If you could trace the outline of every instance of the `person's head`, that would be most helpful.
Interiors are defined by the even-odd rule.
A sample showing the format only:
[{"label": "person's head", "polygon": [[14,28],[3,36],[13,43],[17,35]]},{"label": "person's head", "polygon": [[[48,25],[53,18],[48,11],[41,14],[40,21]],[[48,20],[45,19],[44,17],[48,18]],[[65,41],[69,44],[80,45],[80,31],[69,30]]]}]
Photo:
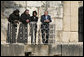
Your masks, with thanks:
[{"label": "person's head", "polygon": [[46,11],[45,10],[44,15],[48,15],[48,11]]},{"label": "person's head", "polygon": [[19,15],[19,12],[21,12],[17,9],[13,11],[13,14],[18,15]]},{"label": "person's head", "polygon": [[27,14],[29,14],[29,10],[27,8],[24,13]]},{"label": "person's head", "polygon": [[35,16],[37,15],[37,12],[35,11],[34,10],[32,15]]}]

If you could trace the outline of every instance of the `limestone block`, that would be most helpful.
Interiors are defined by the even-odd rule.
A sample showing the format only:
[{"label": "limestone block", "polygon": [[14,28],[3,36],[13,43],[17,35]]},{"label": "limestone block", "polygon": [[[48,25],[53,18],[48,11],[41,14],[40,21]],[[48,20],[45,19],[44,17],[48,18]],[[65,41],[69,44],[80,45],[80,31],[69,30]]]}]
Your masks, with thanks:
[{"label": "limestone block", "polygon": [[73,16],[72,18],[71,16],[71,31],[78,31],[78,18]]},{"label": "limestone block", "polygon": [[79,56],[83,56],[83,45],[78,45],[80,46],[79,49]]},{"label": "limestone block", "polygon": [[49,51],[48,45],[44,45],[39,49],[41,49],[40,52],[39,56],[48,56],[48,49]]},{"label": "limestone block", "polygon": [[64,11],[64,16],[67,16],[65,15],[70,16],[70,1],[66,2],[65,0],[63,5],[64,9],[63,7]]},{"label": "limestone block", "polygon": [[63,23],[63,30],[66,31],[70,31],[70,16],[64,16]]},{"label": "limestone block", "polygon": [[78,42],[78,32],[71,32],[70,36],[71,35],[70,39],[70,42]]},{"label": "limestone block", "polygon": [[25,48],[25,52],[31,52],[32,53],[31,56],[48,56],[48,46],[46,45],[35,45],[31,44],[33,45],[26,45]]},{"label": "limestone block", "polygon": [[61,44],[51,44],[53,45],[49,45],[49,56],[56,56],[54,55],[58,56],[61,56]]},{"label": "limestone block", "polygon": [[1,44],[1,56],[24,56],[24,45],[14,44]]},{"label": "limestone block", "polygon": [[61,40],[62,38],[62,42],[69,42],[70,36],[70,32],[63,32],[62,36]]},{"label": "limestone block", "polygon": [[2,45],[1,43],[1,56],[10,56],[9,51],[9,47],[6,45]]},{"label": "limestone block", "polygon": [[56,31],[55,42],[56,43],[57,42],[61,42],[62,40],[62,31]]},{"label": "limestone block", "polygon": [[63,28],[63,23],[62,19],[56,19],[56,30],[62,30]]},{"label": "limestone block", "polygon": [[68,1],[64,1],[64,6],[63,4],[64,8],[64,12],[63,25],[63,30],[66,31],[70,31],[71,19],[71,2],[70,1],[66,2]]},{"label": "limestone block", "polygon": [[6,37],[5,36],[2,31],[1,34],[1,41],[5,40]]},{"label": "limestone block", "polygon": [[6,43],[6,32],[2,32],[1,30],[1,43]]},{"label": "limestone block", "polygon": [[[77,43],[79,44],[75,43],[70,43],[68,44],[62,44],[62,56],[81,56],[79,55],[83,56],[83,50],[82,52],[83,48],[82,45],[84,44],[81,44]],[[80,53],[81,51],[81,55]]]},{"label": "limestone block", "polygon": [[25,3],[27,2],[23,1],[13,1],[13,2],[22,6],[25,7],[27,5]]},{"label": "limestone block", "polygon": [[76,1],[71,1],[71,31],[78,31],[78,2]]}]

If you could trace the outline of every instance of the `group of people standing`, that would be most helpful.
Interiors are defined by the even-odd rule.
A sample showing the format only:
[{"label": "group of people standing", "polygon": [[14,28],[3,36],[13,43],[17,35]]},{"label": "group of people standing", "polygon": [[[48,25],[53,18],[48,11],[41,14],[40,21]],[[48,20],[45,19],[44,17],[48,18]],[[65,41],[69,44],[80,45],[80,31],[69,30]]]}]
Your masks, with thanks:
[{"label": "group of people standing", "polygon": [[[14,12],[13,10],[13,13],[9,15],[8,21],[9,21],[8,27],[8,31],[7,35],[8,33],[7,42],[10,43],[17,43],[15,42],[22,43],[27,43],[28,39],[28,25],[27,24],[31,25],[30,26],[31,38],[31,43],[36,43],[36,36],[37,28],[37,24],[38,20],[37,13],[36,11],[33,11],[32,16],[30,16],[29,11],[27,8],[24,12],[25,13],[22,13],[20,17],[19,12],[20,12],[17,8]],[[46,11],[45,10],[44,15],[41,16],[41,20],[40,20],[42,24],[41,25],[42,41],[44,43],[48,43],[49,33],[49,24],[52,20],[51,21],[51,17],[52,16],[48,15],[48,11]],[[17,23],[18,25],[20,21],[21,22],[19,27],[19,31],[18,36],[16,41],[16,39],[17,25]],[[36,33],[34,35],[33,37],[33,33]],[[34,37],[34,41],[33,39]],[[33,31],[34,29],[34,32]]]}]

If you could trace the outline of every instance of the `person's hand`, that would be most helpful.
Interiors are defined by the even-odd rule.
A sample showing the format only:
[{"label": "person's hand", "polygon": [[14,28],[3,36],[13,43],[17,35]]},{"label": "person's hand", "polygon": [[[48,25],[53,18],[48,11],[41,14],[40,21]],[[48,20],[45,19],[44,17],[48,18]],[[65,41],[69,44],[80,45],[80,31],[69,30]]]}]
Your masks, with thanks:
[{"label": "person's hand", "polygon": [[46,22],[46,20],[43,21]]},{"label": "person's hand", "polygon": [[51,22],[48,20],[46,20],[46,22]]},{"label": "person's hand", "polygon": [[29,21],[30,20],[26,20],[27,24]]},{"label": "person's hand", "polygon": [[17,20],[15,20],[14,23],[19,23],[19,21]]},{"label": "person's hand", "polygon": [[48,20],[44,20],[44,22],[51,22]]}]

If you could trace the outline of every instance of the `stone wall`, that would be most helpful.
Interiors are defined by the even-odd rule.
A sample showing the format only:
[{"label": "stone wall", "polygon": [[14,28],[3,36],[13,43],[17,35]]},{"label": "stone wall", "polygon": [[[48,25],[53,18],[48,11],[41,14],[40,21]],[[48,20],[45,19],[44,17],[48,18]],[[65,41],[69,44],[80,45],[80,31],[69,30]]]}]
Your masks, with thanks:
[{"label": "stone wall", "polygon": [[[63,38],[62,37],[63,41],[64,42],[78,42],[78,2],[76,1],[67,1],[69,2],[65,1],[64,2],[64,11],[63,24],[63,36],[62,34]],[[66,40],[65,41],[65,39],[66,39]]]},{"label": "stone wall", "polygon": [[[1,44],[1,56],[83,56],[83,43],[60,43],[62,42],[58,43],[57,41],[57,44],[41,45],[43,44],[37,45],[35,45],[31,44],[33,45],[29,45],[27,44],[28,45],[18,44]],[[31,53],[29,55],[25,55],[25,53]]]}]

